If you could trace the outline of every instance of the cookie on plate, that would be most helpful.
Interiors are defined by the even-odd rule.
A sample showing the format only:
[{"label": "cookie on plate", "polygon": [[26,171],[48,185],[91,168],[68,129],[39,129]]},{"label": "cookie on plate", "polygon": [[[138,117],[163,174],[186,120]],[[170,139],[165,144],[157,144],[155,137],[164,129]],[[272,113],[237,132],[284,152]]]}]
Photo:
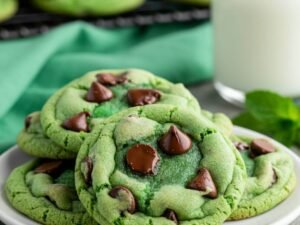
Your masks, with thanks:
[{"label": "cookie on plate", "polygon": [[58,91],[47,101],[42,110],[41,115],[41,124],[46,135],[54,142],[66,149],[74,152],[78,152],[79,148],[89,132],[93,129],[94,124],[118,112],[131,107],[157,103],[162,104],[169,104],[176,105],[194,112],[200,115],[200,107],[197,101],[187,89],[181,84],[173,84],[146,71],[135,69],[129,69],[127,70],[116,70],[94,71],[70,83]]},{"label": "cookie on plate", "polygon": [[20,212],[32,219],[42,224],[51,225],[97,225],[97,223],[89,216],[80,202],[76,193],[74,185],[74,162],[63,161],[35,160],[29,162],[14,169],[8,178],[5,185],[5,192],[8,199],[12,206]]},{"label": "cookie on plate", "polygon": [[[75,152],[67,150],[61,147],[46,136],[43,131],[40,122],[40,112],[35,112],[30,114],[25,118],[24,127],[17,137],[17,143],[21,150],[32,156],[40,158],[55,159],[75,159],[77,155]],[[215,124],[224,135],[230,136],[232,133],[232,124],[229,118],[223,114],[219,113],[213,114],[207,111],[202,111],[202,114],[208,118],[215,123]]]},{"label": "cookie on plate", "polygon": [[236,209],[230,217],[230,220],[236,220],[243,219],[259,215],[275,207],[289,196],[295,188],[296,182],[295,171],[293,161],[289,155],[266,139],[261,139],[239,138],[235,137],[234,143],[242,156],[246,165],[248,177],[245,192],[239,205],[237,211]]},{"label": "cookie on plate", "polygon": [[115,0],[88,0],[90,1],[84,0],[79,0],[75,1],[69,0],[32,0],[34,5],[46,11],[53,13],[79,17],[86,16],[105,16],[114,15],[130,11],[136,9],[144,3],[144,0],[121,0],[123,1]]},{"label": "cookie on plate", "polygon": [[233,133],[233,126],[232,122],[229,117],[222,113],[212,113],[208,111],[204,110],[202,110],[201,113],[203,115],[213,122],[217,127],[221,133],[223,133],[225,136],[230,137]]},{"label": "cookie on plate", "polygon": [[26,117],[24,127],[17,137],[17,143],[21,150],[32,156],[40,158],[57,159],[75,159],[77,154],[71,151],[66,150],[55,143],[48,138],[44,133],[41,126],[40,121],[40,112],[34,112]]},{"label": "cookie on plate", "polygon": [[244,190],[246,171],[242,158],[229,139],[220,133],[212,122],[203,116],[196,115],[176,106],[158,104],[132,108],[121,112],[100,123],[85,141],[80,150],[76,161],[75,174],[75,180],[77,192],[82,203],[93,218],[102,225],[120,224],[125,225],[172,225],[176,224],[187,225],[201,224],[220,225],[231,213],[237,206]]},{"label": "cookie on plate", "polygon": [[4,21],[8,19],[13,16],[16,12],[18,8],[18,4],[17,0],[0,0],[0,22]]}]

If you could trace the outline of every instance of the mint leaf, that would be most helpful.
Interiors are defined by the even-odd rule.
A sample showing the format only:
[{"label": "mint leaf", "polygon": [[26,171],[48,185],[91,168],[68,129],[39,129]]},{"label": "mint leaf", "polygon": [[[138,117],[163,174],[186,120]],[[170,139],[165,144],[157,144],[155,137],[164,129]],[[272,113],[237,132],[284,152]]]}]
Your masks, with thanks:
[{"label": "mint leaf", "polygon": [[295,139],[295,143],[294,144],[299,147],[300,147],[300,128],[298,128],[297,133]]},{"label": "mint leaf", "polygon": [[264,126],[254,117],[248,112],[244,112],[239,115],[232,120],[234,124],[239,126],[248,128],[253,130],[262,132],[263,129],[264,131]]},{"label": "mint leaf", "polygon": [[281,96],[275,93],[268,91],[257,91],[246,94],[246,112],[240,114],[240,115],[233,119],[233,123],[237,125],[241,126],[263,133],[272,137],[282,143],[288,146],[295,144],[299,144],[300,140],[298,141],[300,134],[300,118],[299,109],[297,105],[289,98]]},{"label": "mint leaf", "polygon": [[292,145],[296,142],[298,133],[297,130],[298,128],[297,123],[292,122],[288,120],[262,121],[258,120],[249,113],[245,112],[233,119],[233,124],[241,126],[262,133],[272,137],[287,146],[291,146]]},{"label": "mint leaf", "polygon": [[260,120],[266,120],[271,121],[283,119],[286,120],[299,121],[299,109],[291,99],[286,97],[281,96],[273,92],[267,91],[255,91],[247,94],[246,97],[246,110],[252,114],[256,118]]},{"label": "mint leaf", "polygon": [[297,129],[295,129],[292,127],[285,130],[279,129],[272,130],[274,131],[269,135],[271,136],[278,141],[285,145],[289,147],[295,144],[296,144],[297,136]]}]

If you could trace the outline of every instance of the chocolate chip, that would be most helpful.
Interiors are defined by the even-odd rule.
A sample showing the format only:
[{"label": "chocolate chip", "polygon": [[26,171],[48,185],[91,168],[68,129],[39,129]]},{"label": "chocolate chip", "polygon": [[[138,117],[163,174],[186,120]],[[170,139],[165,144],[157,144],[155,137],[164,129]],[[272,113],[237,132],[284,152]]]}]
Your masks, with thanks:
[{"label": "chocolate chip", "polygon": [[85,98],[87,101],[92,102],[101,103],[109,100],[113,98],[113,93],[112,91],[101,84],[97,82],[93,82]]},{"label": "chocolate chip", "polygon": [[129,81],[128,78],[127,74],[129,73],[127,72],[125,72],[117,76],[117,84],[121,84],[126,83]]},{"label": "chocolate chip", "polygon": [[34,172],[39,173],[55,174],[59,172],[59,171],[63,165],[63,161],[61,160],[56,160],[54,161],[46,162],[40,165],[36,168],[35,168]]},{"label": "chocolate chip", "polygon": [[139,173],[146,175],[149,174],[154,175],[155,173],[156,166],[158,162],[160,159],[157,153],[157,152],[152,146],[144,144],[136,144],[128,150],[126,157],[127,163],[132,170]]},{"label": "chocolate chip", "polygon": [[167,208],[163,214],[163,216],[172,221],[176,224],[178,224],[178,221],[176,213],[172,210],[168,209]]},{"label": "chocolate chip", "polygon": [[110,190],[109,194],[112,198],[121,199],[124,194],[126,195],[126,199],[128,199],[129,203],[129,205],[127,209],[128,212],[132,214],[136,211],[136,201],[131,191],[128,189],[122,186],[117,186]]},{"label": "chocolate chip", "polygon": [[82,170],[84,177],[86,183],[89,184],[91,183],[92,179],[91,175],[92,175],[93,166],[93,162],[92,158],[88,157],[86,157],[82,162]]},{"label": "chocolate chip", "polygon": [[190,150],[192,146],[192,142],[190,138],[186,134],[181,131],[174,125],[172,125],[167,133],[163,135],[163,136],[159,141],[158,143],[160,148],[166,153],[170,155],[176,155],[183,154]]},{"label": "chocolate chip", "polygon": [[241,142],[236,142],[232,143],[234,144],[237,150],[241,151],[248,150],[250,148],[249,144]]},{"label": "chocolate chip", "polygon": [[255,139],[251,142],[250,146],[251,150],[251,155],[252,157],[256,157],[262,155],[274,152],[275,150],[274,146],[268,141],[265,139]]},{"label": "chocolate chip", "polygon": [[118,84],[122,84],[128,82],[127,72],[126,72],[116,76],[110,73],[104,73],[98,74],[96,75],[97,79],[98,82],[104,85],[108,85],[113,86]]},{"label": "chocolate chip", "polygon": [[28,129],[31,124],[32,119],[32,115],[31,117],[30,115],[26,117],[24,123],[25,129]]},{"label": "chocolate chip", "polygon": [[110,73],[101,73],[103,74],[98,74],[96,75],[97,79],[98,82],[104,85],[116,85],[117,83],[117,79],[116,81],[115,75],[114,75]]},{"label": "chocolate chip", "polygon": [[215,199],[213,198],[217,198],[217,190],[213,180],[211,176],[209,171],[205,168],[201,168],[198,172],[198,175],[188,184],[188,188],[205,192],[209,191],[209,193],[205,196]]},{"label": "chocolate chip", "polygon": [[89,131],[89,127],[87,121],[87,117],[91,116],[89,112],[82,112],[78,114],[77,114],[70,118],[65,120],[62,125],[65,129],[74,131],[78,132],[83,131],[87,132]]},{"label": "chocolate chip", "polygon": [[141,106],[155,103],[156,102],[160,99],[161,95],[157,90],[151,89],[130,89],[129,91],[128,89],[127,97],[129,104],[133,106]]}]

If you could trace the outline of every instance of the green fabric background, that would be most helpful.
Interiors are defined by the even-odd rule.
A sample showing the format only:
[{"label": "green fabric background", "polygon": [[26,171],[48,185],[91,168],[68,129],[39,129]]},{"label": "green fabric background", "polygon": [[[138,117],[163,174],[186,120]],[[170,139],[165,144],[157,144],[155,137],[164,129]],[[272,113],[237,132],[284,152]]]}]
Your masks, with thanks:
[{"label": "green fabric background", "polygon": [[174,82],[182,82],[188,84],[210,79],[212,74],[212,54],[211,27],[209,23],[200,24],[162,25],[149,27],[116,29],[100,29],[82,22],[76,22],[59,27],[44,35],[38,37],[20,40],[0,42],[0,153],[15,143],[16,135],[23,126],[23,119],[29,112],[40,110],[47,98],[57,89],[71,80],[91,70],[110,68],[125,68],[132,67],[145,69],[162,76]]}]

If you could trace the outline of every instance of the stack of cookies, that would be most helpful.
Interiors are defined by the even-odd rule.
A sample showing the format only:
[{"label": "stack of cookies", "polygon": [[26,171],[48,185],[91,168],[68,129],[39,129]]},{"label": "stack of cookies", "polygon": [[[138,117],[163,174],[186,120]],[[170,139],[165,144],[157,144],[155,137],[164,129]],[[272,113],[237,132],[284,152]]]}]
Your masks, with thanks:
[{"label": "stack of cookies", "polygon": [[215,114],[202,110],[197,101],[182,84],[174,84],[145,71],[135,69],[98,71],[92,72],[66,85],[49,98],[41,111],[30,114],[25,120],[25,126],[19,135],[17,141],[21,150],[37,158],[13,170],[7,181],[5,188],[8,200],[15,209],[41,224],[54,225],[190,225],[221,225],[227,220],[236,220],[249,218],[268,211],[287,198],[294,188],[296,182],[293,161],[285,152],[264,139],[251,139],[247,137],[238,137],[233,134],[231,121],[223,114]]}]

